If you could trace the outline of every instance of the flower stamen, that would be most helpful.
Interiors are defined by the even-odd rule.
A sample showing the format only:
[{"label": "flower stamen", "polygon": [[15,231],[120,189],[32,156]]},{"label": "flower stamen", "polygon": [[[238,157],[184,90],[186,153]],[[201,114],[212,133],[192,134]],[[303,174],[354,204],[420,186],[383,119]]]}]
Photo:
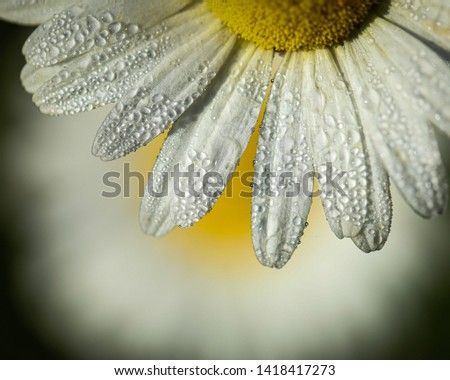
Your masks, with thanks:
[{"label": "flower stamen", "polygon": [[273,49],[281,51],[311,50],[335,45],[340,43],[350,36],[353,31],[367,18],[373,6],[378,0],[207,0],[209,7],[227,26],[235,34],[246,40],[251,41],[263,49]]}]

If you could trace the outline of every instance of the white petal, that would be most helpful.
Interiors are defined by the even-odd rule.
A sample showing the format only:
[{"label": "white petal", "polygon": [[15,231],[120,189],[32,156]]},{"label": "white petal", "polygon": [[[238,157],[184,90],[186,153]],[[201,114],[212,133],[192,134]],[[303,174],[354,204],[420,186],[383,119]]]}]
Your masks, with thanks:
[{"label": "white petal", "polygon": [[[156,178],[162,176],[162,171],[174,173],[177,166],[180,172],[187,172],[190,166],[195,173],[200,173],[202,177],[194,178],[194,187],[198,194],[187,191],[188,181],[187,177],[175,182],[171,176],[168,186],[168,197],[152,197],[147,190],[141,209],[141,225],[146,233],[159,235],[171,228],[167,218],[169,214],[172,219],[172,224],[187,227],[195,223],[207,213],[223,191],[229,175],[233,172],[247,144],[256,123],[269,81],[272,52],[257,49],[251,44],[243,43],[231,57],[206,95],[178,120],[171,129],[154,169]],[[221,177],[213,187],[203,183],[205,173],[216,173],[215,178]],[[186,195],[175,191],[174,186]]]},{"label": "white petal", "polygon": [[217,21],[217,25],[221,28],[217,33],[198,34],[191,39],[189,43],[180,47],[171,55],[153,71],[151,77],[142,86],[138,86],[121,99],[105,120],[99,130],[93,146],[93,153],[105,160],[115,159],[136,150],[146,144],[166,129],[199,98],[220,69],[230,53],[235,42],[235,38]]},{"label": "white petal", "polygon": [[[36,29],[27,40],[23,48],[23,52],[28,62],[37,67],[48,66],[88,53],[93,54],[103,52],[108,48],[115,49],[122,43],[126,44],[128,39],[136,35],[139,30],[144,30],[161,22],[169,16],[178,12],[189,1],[172,0],[163,5],[155,6],[161,1],[151,2],[141,0],[132,2],[128,1],[110,2],[103,0],[98,2],[91,2],[71,7],[57,14]],[[174,7],[170,7],[173,2]]]},{"label": "white petal", "polygon": [[373,38],[364,32],[358,39],[335,50],[340,63],[345,69],[364,128],[370,138],[386,169],[410,205],[420,214],[426,217],[442,213],[446,205],[448,194],[448,184],[435,137],[432,129],[424,121],[420,110],[415,107],[412,94],[398,93],[395,89],[396,83],[393,79],[393,73],[387,81],[385,75],[386,55],[380,53],[381,49],[376,47]]},{"label": "white petal", "polygon": [[26,63],[21,72],[20,79],[21,77],[22,84],[27,92],[33,94],[41,88],[45,84],[60,73],[62,69],[58,66],[52,66],[39,69],[32,65],[28,63]]},{"label": "white petal", "polygon": [[369,205],[367,218],[362,229],[358,235],[352,238],[353,242],[364,252],[369,252],[381,249],[384,245],[389,235],[392,217],[392,207],[389,178],[385,170],[374,149],[370,140],[365,141],[368,152],[370,167],[370,172],[368,180],[369,184]]},{"label": "white petal", "polygon": [[[145,79],[155,75],[155,70],[161,71],[162,66],[176,61],[185,50],[178,48],[184,45],[194,50],[199,39],[205,38],[204,34],[214,32],[208,28],[194,39],[186,41],[186,36],[198,31],[198,27],[208,26],[213,19],[211,14],[203,7],[196,8],[179,14],[166,21],[163,25],[133,34],[126,38],[98,49],[97,54],[92,52],[66,60],[63,63],[34,70],[25,69],[28,73],[23,75],[24,84],[28,90],[35,89],[40,80],[48,79],[48,75],[58,73],[42,84],[36,91],[33,98],[34,102],[39,106],[42,112],[50,114],[65,114],[86,111],[115,101],[133,88],[138,87]],[[220,27],[220,23],[216,22],[216,28]]]},{"label": "white petal", "polygon": [[[256,157],[255,161],[252,204],[252,229],[253,243],[258,260],[265,266],[280,268],[287,263],[298,244],[305,228],[310,207],[314,174],[307,126],[301,118],[301,109],[303,98],[308,94],[302,94],[302,53],[287,54],[274,80],[261,127]],[[309,176],[309,183],[305,184]],[[306,185],[310,185],[309,190]]]},{"label": "white petal", "polygon": [[450,50],[450,3],[445,0],[391,0],[388,11],[383,17],[437,44],[445,49]]},{"label": "white petal", "polygon": [[392,86],[396,97],[410,98],[414,103],[414,108],[420,111],[418,115],[422,119],[433,123],[450,137],[450,109],[449,105],[450,93],[450,67],[436,54],[417,39],[395,26],[382,19],[376,19],[367,30],[373,40],[365,39],[363,43],[372,43],[376,47],[380,49],[384,59],[384,76],[395,86]]},{"label": "white petal", "polygon": [[362,228],[367,212],[367,162],[362,140],[362,133],[352,100],[349,95],[347,87],[337,67],[329,50],[318,50],[314,52],[305,53],[303,78],[304,84],[303,92],[305,96],[303,107],[307,124],[310,130],[315,168],[320,186],[322,201],[327,219],[333,231],[339,238],[356,236]]},{"label": "white petal", "polygon": [[185,130],[181,128],[176,129],[173,127],[165,141],[157,160],[150,174],[145,190],[141,205],[140,214],[140,224],[143,231],[148,234],[153,236],[160,237],[166,234],[173,229],[176,225],[172,220],[170,213],[170,200],[169,196],[173,196],[173,179],[171,175],[176,158],[175,153],[183,143]]},{"label": "white petal", "polygon": [[85,8],[90,12],[95,12],[100,10],[107,11],[112,11],[122,20],[126,22],[144,22],[149,26],[153,25],[157,22],[162,20],[169,15],[175,13],[193,0],[135,0],[131,1],[127,0],[77,0],[76,2],[72,0],[0,0],[0,19],[18,23],[34,25],[42,23],[48,20],[54,15],[76,4]]},{"label": "white petal", "polygon": [[8,21],[23,24],[34,25],[39,24],[51,18],[55,14],[60,12],[73,4],[73,1],[69,0],[0,0],[0,18]]}]

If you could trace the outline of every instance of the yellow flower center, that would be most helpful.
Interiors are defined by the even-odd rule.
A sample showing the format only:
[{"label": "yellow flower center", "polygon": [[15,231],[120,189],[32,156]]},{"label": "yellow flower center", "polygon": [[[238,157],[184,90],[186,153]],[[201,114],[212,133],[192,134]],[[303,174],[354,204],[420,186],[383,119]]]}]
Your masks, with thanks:
[{"label": "yellow flower center", "polygon": [[367,17],[372,7],[379,0],[206,0],[211,9],[228,27],[234,33],[246,40],[253,42],[263,49],[274,49],[279,51],[311,50],[338,44],[350,36]]}]

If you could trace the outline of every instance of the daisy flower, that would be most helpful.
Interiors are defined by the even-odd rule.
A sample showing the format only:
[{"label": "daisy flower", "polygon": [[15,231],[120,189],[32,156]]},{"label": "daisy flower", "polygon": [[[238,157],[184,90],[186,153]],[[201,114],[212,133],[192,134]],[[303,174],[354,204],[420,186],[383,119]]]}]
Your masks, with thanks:
[{"label": "daisy flower", "polygon": [[[117,102],[99,129],[92,152],[104,160],[115,159],[135,151],[172,126],[154,168],[142,202],[140,220],[145,233],[160,237],[177,226],[189,227],[209,212],[233,173],[259,120],[260,134],[255,162],[251,220],[254,247],[261,264],[278,268],[284,266],[299,243],[307,222],[313,194],[303,188],[292,196],[294,190],[314,173],[320,185],[322,202],[329,225],[338,238],[349,237],[362,250],[368,252],[382,248],[389,234],[391,219],[390,177],[413,209],[422,216],[429,217],[443,212],[447,204],[448,184],[436,141],[434,126],[450,135],[450,109],[447,105],[450,93],[449,67],[441,57],[450,51],[450,5],[444,0],[338,0],[251,0],[79,1],[47,0],[12,0],[0,2],[0,14],[7,20],[31,24],[42,23],[26,42],[23,51],[27,61],[22,73],[22,82],[42,112],[53,115],[73,114]],[[178,185],[169,173],[188,172],[191,167],[201,176],[194,178],[195,194],[188,191],[190,178],[181,178]],[[168,194],[162,197],[154,196],[154,190],[160,192],[167,184]],[[339,186],[330,186],[329,178],[340,178]]]},{"label": "daisy flower", "polygon": [[[8,80],[7,92],[9,97],[0,103],[0,114],[6,115],[0,147],[2,154],[3,225],[10,236],[26,236],[19,244],[20,251],[4,252],[1,270],[10,274],[14,303],[1,316],[13,314],[17,322],[26,321],[26,331],[34,331],[39,341],[51,349],[52,358],[103,359],[357,359],[446,358],[448,314],[444,303],[448,293],[450,215],[430,221],[417,219],[393,188],[392,195],[397,207],[389,242],[381,255],[360,256],[350,240],[337,241],[325,221],[320,202],[315,202],[310,210],[308,232],[302,242],[302,254],[294,257],[281,273],[255,264],[245,219],[233,221],[233,212],[249,212],[251,206],[235,192],[233,198],[219,199],[210,218],[187,230],[177,229],[166,239],[149,239],[130,220],[139,208],[138,185],[133,181],[132,198],[119,197],[112,201],[98,196],[104,188],[100,179],[106,170],[124,171],[121,160],[104,163],[83,152],[92,138],[92,129],[75,127],[100,123],[107,114],[108,107],[73,117],[49,118],[36,112],[16,81]],[[156,154],[153,143],[129,157],[133,171],[146,171]],[[253,158],[251,152],[245,152],[240,164],[251,169]],[[9,345],[24,351],[17,338]],[[4,346],[17,335],[6,334]],[[251,142],[252,151],[256,142],[254,137]]]}]

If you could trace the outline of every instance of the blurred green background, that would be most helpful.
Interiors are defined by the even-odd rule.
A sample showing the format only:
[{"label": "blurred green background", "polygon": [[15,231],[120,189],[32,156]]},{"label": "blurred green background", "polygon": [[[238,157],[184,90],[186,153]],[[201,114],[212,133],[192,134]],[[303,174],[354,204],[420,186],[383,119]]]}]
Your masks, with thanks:
[{"label": "blurred green background", "polygon": [[[90,143],[106,111],[99,111],[67,118],[51,118],[40,114],[20,85],[19,73],[24,63],[20,48],[33,29],[0,23],[1,58],[0,63],[1,166],[0,343],[1,359],[129,359],[223,358],[348,359],[450,359],[450,211],[440,218],[426,221],[413,214],[395,191],[393,232],[384,250],[371,255],[362,254],[347,241],[339,241],[332,235],[316,202],[303,243],[286,269],[275,271],[260,267],[252,254],[249,224],[249,202],[237,199],[221,200],[218,209],[193,229],[176,232],[161,240],[143,236],[137,222],[139,199],[101,199],[101,175],[108,170],[122,170],[124,162],[130,162],[136,170],[149,170],[160,140],[141,152],[115,163],[102,163],[90,155]],[[450,168],[450,152],[448,140],[441,138],[442,155]]]}]

